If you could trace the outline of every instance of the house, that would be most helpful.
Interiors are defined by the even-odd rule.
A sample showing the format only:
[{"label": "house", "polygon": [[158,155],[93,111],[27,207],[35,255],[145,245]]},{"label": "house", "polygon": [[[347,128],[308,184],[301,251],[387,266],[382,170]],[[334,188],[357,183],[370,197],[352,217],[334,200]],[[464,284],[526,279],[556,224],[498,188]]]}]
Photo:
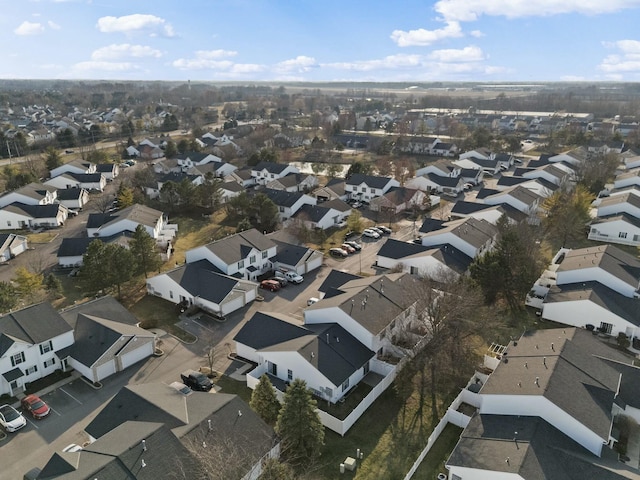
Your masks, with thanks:
[{"label": "house", "polygon": [[68,215],[68,209],[60,204],[44,205],[28,205],[17,202],[6,206],[0,210],[0,229],[7,229],[11,230],[29,228],[36,228],[40,227],[53,228],[62,226],[67,219]]},{"label": "house", "polygon": [[463,190],[465,182],[462,177],[450,177],[437,175],[433,173],[427,173],[427,174],[417,177],[411,179],[406,182],[406,187],[419,190],[425,192],[434,191],[440,193],[445,193],[456,197]]},{"label": "house", "polygon": [[[446,244],[453,246],[468,256],[472,258],[479,256],[493,248],[497,235],[497,228],[487,221],[482,219],[478,220],[472,217],[469,217],[458,220],[454,220],[444,223],[440,229],[426,232],[421,239],[423,246],[431,247]],[[422,233],[423,228],[419,229]]]},{"label": "house", "polygon": [[479,185],[483,181],[484,175],[484,171],[480,169],[461,168],[460,171],[459,177],[462,178],[465,183],[471,183],[474,185]]},{"label": "house", "polygon": [[[268,458],[279,458],[280,445],[273,428],[268,425],[243,401],[236,395],[222,393],[194,392],[186,396],[168,385],[157,382],[138,385],[127,385],[118,392],[86,427],[86,431],[96,444],[105,437],[118,447],[130,443],[125,434],[121,444],[110,435],[127,422],[139,422],[153,424],[162,423],[188,451],[193,452],[194,446],[209,445],[208,449],[196,456],[207,464],[207,470],[212,468],[224,478],[237,478],[243,480],[257,480],[262,471],[262,464]],[[164,453],[173,461],[173,468],[152,478],[165,478],[168,471],[174,471],[184,462],[190,459],[178,456],[182,449],[170,453],[163,449]],[[151,451],[153,443],[147,444],[145,439],[146,454]],[[134,450],[136,462],[141,458],[141,452]],[[187,478],[201,478],[201,470],[197,476]],[[142,445],[141,439],[136,445]],[[210,458],[206,452],[211,452]]]},{"label": "house", "polygon": [[474,169],[481,170],[487,174],[495,175],[501,171],[500,167],[501,161],[494,157],[488,158],[482,158],[471,156],[462,158],[462,155],[458,160],[454,160],[453,163],[459,167],[465,169]]},{"label": "house", "polygon": [[18,255],[28,250],[28,242],[27,237],[10,233],[11,234],[0,234],[0,262],[6,262]]},{"label": "house", "polygon": [[90,191],[102,191],[105,187],[107,182],[105,176],[100,173],[83,174],[71,173],[65,173],[44,182],[44,184],[58,189],[75,188],[83,188]]},{"label": "house", "polygon": [[272,269],[272,262],[277,253],[277,244],[255,229],[250,229],[224,238],[214,242],[189,250],[185,254],[186,263],[192,263],[206,259],[226,275],[230,275],[250,280],[255,280],[261,275]]},{"label": "house", "polygon": [[431,154],[434,155],[448,157],[454,157],[459,151],[458,147],[455,143],[443,142],[438,142],[433,146],[431,150]]},{"label": "house", "polygon": [[552,163],[563,162],[575,167],[579,166],[588,159],[588,152],[585,147],[579,147],[561,154],[552,155],[547,159]]},{"label": "house", "polygon": [[398,344],[406,345],[406,334],[412,327],[416,319],[415,304],[421,293],[418,279],[406,273],[393,273],[380,276],[375,276],[352,280],[326,293],[322,300],[304,309],[304,323],[308,326],[315,324],[337,323],[368,349],[381,355],[405,356],[406,350]]},{"label": "house", "polygon": [[597,218],[592,221],[589,228],[588,240],[590,240],[627,245],[640,246],[640,218],[632,216],[626,213],[622,213]]},{"label": "house", "polygon": [[303,275],[321,267],[323,263],[323,254],[317,251],[302,245],[296,245],[279,240],[273,239],[277,246],[277,253],[272,259],[273,269],[293,271],[301,275]]},{"label": "house", "polygon": [[345,193],[352,199],[363,200],[367,202],[376,197],[381,196],[391,188],[400,186],[399,182],[393,178],[389,177],[383,177],[361,174],[357,173],[350,176],[345,183]]},{"label": "house", "polygon": [[221,194],[221,200],[223,204],[229,201],[229,200],[238,196],[246,189],[234,180],[222,182],[219,186]]},{"label": "house", "polygon": [[318,289],[320,299],[330,292],[337,292],[341,286],[352,280],[363,278],[363,277],[339,270],[331,269],[331,270],[322,283]]},{"label": "house", "polygon": [[100,173],[104,176],[107,181],[111,181],[115,179],[119,174],[119,168],[118,164],[112,163],[106,164],[96,164],[96,173]]},{"label": "house", "polygon": [[442,245],[428,248],[424,246],[389,238],[381,247],[377,254],[376,267],[385,268],[442,281],[449,278],[457,277],[464,274],[468,269],[473,259],[451,245]]},{"label": "house", "polygon": [[156,173],[155,176],[156,184],[153,186],[145,186],[145,194],[150,198],[154,199],[160,196],[163,186],[168,183],[178,184],[183,181],[187,181],[195,187],[204,183],[204,177],[200,174],[190,174],[183,172],[171,172],[167,173]]},{"label": "house", "polygon": [[491,159],[493,155],[490,149],[483,147],[481,147],[476,149],[461,153],[458,158],[461,160],[469,158],[473,158],[487,160]]},{"label": "house", "polygon": [[421,211],[429,207],[429,198],[422,190],[404,187],[392,187],[388,192],[381,196],[371,200],[369,208],[371,211],[382,212],[396,215],[406,210],[409,210],[414,208]]},{"label": "house", "polygon": [[125,232],[135,232],[138,225],[142,225],[150,236],[158,242],[163,242],[175,237],[175,230],[171,228],[162,212],[140,204],[135,204],[119,211],[108,213],[93,213],[89,214],[87,222],[87,235],[89,238],[104,237],[108,237]]},{"label": "house", "polygon": [[[77,237],[73,238],[63,238],[57,252],[58,265],[63,268],[69,268],[82,266],[83,262],[83,257],[89,246],[96,238],[92,237]],[[126,231],[109,237],[101,237],[98,239],[104,243],[114,243],[128,248],[129,243],[131,236],[131,232]]]},{"label": "house", "polygon": [[80,210],[88,203],[90,198],[87,189],[74,187],[70,188],[61,189],[57,191],[57,202],[69,209]]},{"label": "house", "polygon": [[157,296],[176,304],[186,307],[194,305],[205,311],[222,318],[252,302],[257,297],[258,284],[253,282],[232,277],[224,274],[208,260],[203,259],[192,263],[187,263],[172,270],[147,279],[146,285],[148,294]]},{"label": "house", "polygon": [[140,144],[136,149],[139,155],[135,155],[144,160],[153,160],[158,159],[164,157],[164,151],[161,147],[144,144]]},{"label": "house", "polygon": [[74,343],[64,353],[64,361],[92,382],[98,382],[107,377],[151,356],[155,348],[155,337],[153,333],[138,327],[140,321],[112,297],[107,296],[73,306],[59,313],[74,329]]},{"label": "house", "polygon": [[571,175],[565,170],[553,164],[549,164],[544,166],[526,171],[522,173],[522,177],[529,179],[535,179],[540,178],[557,186],[565,185],[571,179]]},{"label": "house", "polygon": [[319,205],[314,205],[304,204],[292,217],[292,221],[300,222],[309,229],[313,229],[317,228],[325,230],[329,228],[336,227],[346,220],[353,211],[351,206],[339,199],[326,201]]},{"label": "house", "polygon": [[338,199],[344,201],[348,200],[348,196],[346,192],[346,185],[344,179],[337,178],[333,178],[324,186],[318,188],[311,193],[316,198],[319,203],[331,200]]},{"label": "house", "polygon": [[221,158],[211,154],[202,152],[184,152],[186,153],[176,155],[175,159],[178,165],[185,169],[193,167],[207,164],[211,162],[222,162]]},{"label": "house", "polygon": [[268,188],[262,188],[264,189],[254,191],[255,195],[261,193],[267,196],[278,208],[280,221],[284,222],[290,218],[304,205],[316,205],[317,202],[315,198],[301,192],[290,192],[282,190],[275,190]]},{"label": "house", "polygon": [[231,173],[229,177],[238,183],[245,188],[250,187],[256,185],[256,178],[252,174],[252,170],[249,168],[242,168],[235,171]]},{"label": "house", "polygon": [[55,203],[57,197],[57,193],[55,188],[34,182],[17,189],[13,191],[4,193],[0,198],[0,208],[4,207],[13,203],[17,202],[29,205],[49,205]]},{"label": "house", "polygon": [[523,213],[530,218],[531,223],[539,222],[537,215],[540,210],[542,197],[522,185],[516,185],[516,186],[488,196],[482,199],[483,203],[490,205],[499,205],[506,204]]},{"label": "house", "polygon": [[413,137],[403,137],[400,143],[399,148],[403,153],[435,155],[434,150],[435,146],[441,144],[440,139],[433,137],[426,137],[417,136]]},{"label": "house", "polygon": [[85,174],[89,174],[96,173],[96,165],[91,162],[85,161],[81,159],[76,159],[55,168],[50,171],[50,177],[54,178],[65,173]]},{"label": "house", "polygon": [[478,398],[479,412],[471,418],[446,464],[450,478],[502,478],[506,479],[573,478],[577,474],[584,478],[620,480],[637,476],[634,470],[627,467],[621,468],[613,448],[617,440],[617,414],[634,417],[637,410],[638,369],[631,366],[628,357],[604,344],[589,332],[581,329],[565,328],[527,332],[509,343],[500,362],[481,387],[479,394],[470,394]]},{"label": "house", "polygon": [[315,175],[299,173],[292,173],[285,176],[270,181],[266,183],[266,187],[275,190],[284,190],[290,192],[310,192],[318,186],[318,180]]},{"label": "house", "polygon": [[64,351],[73,344],[74,340],[72,328],[49,303],[40,303],[6,314],[0,318],[0,394],[7,394],[13,396],[23,391],[25,385],[48,375],[59,369],[65,370]]},{"label": "house", "polygon": [[431,173],[439,176],[448,177],[458,177],[461,172],[461,168],[455,165],[449,160],[439,160],[429,164],[415,171],[415,176],[418,177]]},{"label": "house", "polygon": [[255,179],[255,183],[265,185],[270,181],[281,178],[293,173],[300,173],[296,167],[288,164],[280,164],[272,162],[260,162],[251,168],[251,176]]},{"label": "house", "polygon": [[617,175],[614,180],[614,189],[621,189],[627,187],[640,186],[640,168],[635,168],[637,169],[628,170],[623,173]]},{"label": "house", "polygon": [[[278,390],[284,392],[287,384],[298,378],[304,380],[317,397],[334,404],[359,383],[370,370],[370,363],[375,354],[337,323],[317,323],[300,326],[284,314],[256,312],[234,337],[237,355],[257,363],[255,370],[266,372]],[[259,374],[250,374],[247,376],[259,376]]]},{"label": "house", "polygon": [[496,225],[499,219],[503,217],[507,212],[503,205],[488,205],[481,203],[460,200],[455,203],[451,209],[450,215],[451,219],[460,219],[470,217],[480,220],[482,219],[494,225]]},{"label": "house", "polygon": [[238,169],[234,164],[218,161],[194,166],[186,169],[187,174],[205,177],[209,174],[216,178],[227,178]]},{"label": "house", "polygon": [[597,216],[601,218],[612,215],[616,215],[625,213],[631,217],[640,218],[640,196],[632,192],[628,192],[622,194],[610,196],[602,199],[597,207]]},{"label": "house", "polygon": [[162,478],[169,472],[178,469],[185,478],[199,478],[206,467],[198,456],[183,444],[179,440],[165,424],[154,422],[125,421],[99,439],[76,452],[57,452],[52,455],[40,472],[37,478],[61,479],[65,478],[86,479],[106,478],[114,476],[131,479],[145,478],[143,473],[151,478]]},{"label": "house", "polygon": [[179,173],[183,171],[182,167],[179,164],[177,159],[173,158],[166,158],[152,163],[153,171],[158,174]]}]

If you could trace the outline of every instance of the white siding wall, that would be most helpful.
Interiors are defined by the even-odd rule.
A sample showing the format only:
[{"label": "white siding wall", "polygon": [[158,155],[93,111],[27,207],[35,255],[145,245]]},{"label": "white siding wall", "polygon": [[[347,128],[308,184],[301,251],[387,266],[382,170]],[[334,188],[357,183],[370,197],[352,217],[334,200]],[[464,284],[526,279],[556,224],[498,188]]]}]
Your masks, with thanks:
[{"label": "white siding wall", "polygon": [[597,267],[566,271],[557,271],[556,282],[559,285],[571,283],[577,283],[591,281],[597,281],[605,285],[623,295],[629,297],[633,297],[634,292],[638,285],[633,286],[606,272]]},{"label": "white siding wall", "polygon": [[[588,238],[591,240],[604,241],[611,243],[630,245],[636,246],[640,245],[640,228],[637,227],[627,222],[619,220],[596,224],[591,225]],[[624,239],[620,235],[623,231],[626,235]],[[636,236],[639,240],[633,240]]]},{"label": "white siding wall", "polygon": [[[133,221],[129,219],[122,219],[122,220],[115,222],[112,224],[101,228],[96,231],[100,237],[105,237],[117,234],[121,232],[129,230],[133,232],[138,227],[138,223]],[[143,225],[148,234],[154,238],[158,238],[158,233],[154,225],[154,227]]]},{"label": "white siding wall", "polygon": [[459,477],[463,480],[526,480],[521,476],[514,473],[500,472],[461,467],[450,466],[448,464],[450,475],[457,475]]},{"label": "white siding wall", "polygon": [[457,248],[467,255],[473,258],[476,257],[477,249],[473,246],[464,241],[459,237],[450,232],[440,234],[422,236],[422,246],[431,246],[443,244],[449,244]]},{"label": "white siding wall", "polygon": [[543,419],[599,457],[604,443],[607,439],[603,439],[541,395],[484,395],[481,390],[482,399],[480,410],[480,414],[513,415],[536,416]]},{"label": "white siding wall", "polygon": [[162,274],[149,278],[147,281],[147,289],[150,294],[163,298],[175,304],[179,304],[181,295],[193,302],[193,298],[189,293],[166,274]]},{"label": "white siding wall", "polygon": [[361,325],[346,314],[344,311],[337,307],[330,307],[332,308],[307,310],[304,311],[304,322],[309,324],[326,323],[337,323],[364,345],[375,353],[378,349],[377,338]]},{"label": "white siding wall", "polygon": [[638,335],[637,327],[631,323],[623,319],[606,309],[586,299],[574,301],[545,303],[542,310],[542,318],[564,324],[583,328],[588,324],[594,325],[597,329],[602,321],[613,325],[612,336],[616,336],[620,333],[628,334],[628,328],[635,332],[634,337]]}]

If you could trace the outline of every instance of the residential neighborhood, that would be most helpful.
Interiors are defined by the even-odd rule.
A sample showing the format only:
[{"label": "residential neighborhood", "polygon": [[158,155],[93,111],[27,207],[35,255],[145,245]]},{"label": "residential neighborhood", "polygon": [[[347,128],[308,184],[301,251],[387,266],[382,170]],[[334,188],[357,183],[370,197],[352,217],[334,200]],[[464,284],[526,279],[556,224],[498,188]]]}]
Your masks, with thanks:
[{"label": "residential neighborhood", "polygon": [[[412,103],[408,93],[385,103],[335,94],[333,106],[307,105],[301,92],[295,107],[275,107],[290,88],[237,99],[181,108],[190,91],[200,99],[201,87],[186,87],[154,103],[152,109],[26,104],[21,109],[0,107],[5,125],[0,155],[8,160],[1,177],[0,216],[0,453],[12,460],[6,478],[69,479],[165,477],[176,472],[177,478],[427,479],[510,478],[634,478],[640,477],[640,420],[638,400],[640,344],[640,127],[632,115],[503,108],[438,108]],[[33,154],[10,158],[7,146],[21,146],[24,136]]]}]

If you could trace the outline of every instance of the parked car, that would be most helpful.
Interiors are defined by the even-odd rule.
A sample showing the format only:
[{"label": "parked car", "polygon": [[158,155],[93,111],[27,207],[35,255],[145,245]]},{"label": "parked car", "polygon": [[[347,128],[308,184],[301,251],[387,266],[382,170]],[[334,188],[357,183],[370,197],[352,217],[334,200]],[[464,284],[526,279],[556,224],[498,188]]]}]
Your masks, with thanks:
[{"label": "parked car", "polygon": [[50,409],[46,403],[39,397],[35,395],[29,395],[21,400],[21,405],[24,412],[28,412],[33,418],[37,419],[41,419],[45,417],[50,413]]},{"label": "parked car", "polygon": [[180,374],[182,382],[193,390],[198,391],[202,391],[207,392],[211,390],[213,386],[212,382],[207,376],[200,372],[193,370],[188,370]]},{"label": "parked car", "polygon": [[355,202],[351,204],[352,208],[360,208],[364,205],[360,202]]},{"label": "parked car", "polygon": [[341,248],[335,247],[334,247],[329,250],[329,254],[333,257],[338,258],[345,258],[349,255],[346,251]]},{"label": "parked car", "polygon": [[380,234],[372,229],[364,229],[362,233],[364,237],[367,237],[376,239],[380,238]]},{"label": "parked car", "polygon": [[376,225],[375,228],[382,231],[384,235],[385,234],[390,234],[393,232],[392,229],[386,226],[380,225]]},{"label": "parked car", "polygon": [[310,306],[318,302],[320,300],[316,297],[310,297],[307,301],[307,306]]},{"label": "parked car", "polygon": [[260,288],[268,290],[272,292],[275,292],[281,289],[280,284],[278,281],[272,280],[262,280],[260,284]]},{"label": "parked car", "polygon": [[350,246],[357,251],[361,251],[362,249],[362,245],[361,245],[355,241],[347,241],[344,243]]},{"label": "parked car", "polygon": [[185,396],[190,396],[193,392],[191,388],[184,384],[176,381],[176,382],[171,382],[170,387],[174,388],[175,390]]},{"label": "parked car", "polygon": [[463,190],[467,191],[472,189],[474,188],[474,184],[468,182],[463,185]]},{"label": "parked car", "polygon": [[299,284],[303,282],[304,278],[296,272],[288,270],[289,271],[276,270],[274,275],[281,278],[285,278],[287,281],[292,283]]},{"label": "parked car", "polygon": [[10,405],[7,404],[0,406],[0,425],[8,432],[14,432],[22,428],[27,424],[26,420],[23,415]]},{"label": "parked car", "polygon": [[345,235],[345,241],[348,240],[353,237],[357,235],[357,233],[353,231],[348,231]]},{"label": "parked car", "polygon": [[352,254],[355,253],[356,250],[351,246],[349,244],[343,243],[340,248],[341,248],[347,252],[348,254]]},{"label": "parked car", "polygon": [[380,236],[384,235],[384,232],[380,229],[377,227],[373,226],[368,228],[373,231],[379,235]]},{"label": "parked car", "polygon": [[287,286],[288,284],[288,282],[286,278],[274,276],[272,277],[271,277],[267,280],[272,280],[277,282],[279,283],[281,288],[283,288]]}]

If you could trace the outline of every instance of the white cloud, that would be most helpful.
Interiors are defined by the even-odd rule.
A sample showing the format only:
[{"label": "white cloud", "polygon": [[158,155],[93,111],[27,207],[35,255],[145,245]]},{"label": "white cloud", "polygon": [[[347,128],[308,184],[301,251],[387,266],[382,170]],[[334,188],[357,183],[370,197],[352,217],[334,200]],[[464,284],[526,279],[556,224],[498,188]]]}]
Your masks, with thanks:
[{"label": "white cloud", "polygon": [[474,30],[470,32],[470,35],[476,38],[480,38],[485,36],[485,35],[482,31],[478,30]]},{"label": "white cloud", "polygon": [[316,58],[305,56],[299,56],[293,59],[286,60],[275,65],[274,70],[279,73],[285,74],[292,73],[302,73],[307,72],[314,68],[319,67],[315,59]]},{"label": "white cloud", "polygon": [[107,61],[130,57],[137,58],[142,58],[147,57],[158,58],[162,56],[162,52],[160,50],[154,49],[148,46],[125,44],[113,44],[108,46],[100,48],[94,51],[91,56],[93,61]]},{"label": "white cloud", "polygon": [[426,58],[421,55],[415,55],[397,54],[378,59],[361,61],[343,62],[323,64],[322,67],[327,67],[346,70],[367,71],[404,68],[414,68],[424,66]]},{"label": "white cloud", "polygon": [[61,26],[52,21],[48,21],[48,27],[54,30],[58,30],[62,27]]},{"label": "white cloud", "polygon": [[119,17],[107,16],[99,18],[97,24],[97,28],[104,33],[111,33],[118,32],[123,33],[148,32],[151,36],[155,36],[159,35],[169,37],[175,36],[173,28],[165,19],[154,15],[144,14],[133,14]]},{"label": "white cloud", "polygon": [[184,70],[200,70],[204,69],[225,70],[231,70],[236,64],[229,60],[224,60],[229,57],[233,57],[237,55],[237,51],[231,51],[218,49],[216,50],[201,50],[195,52],[195,58],[183,58],[173,61],[172,65],[177,68]]},{"label": "white cloud", "polygon": [[613,54],[606,56],[598,66],[598,69],[608,74],[617,74],[623,72],[640,72],[640,41],[632,40],[622,40],[614,42],[603,42],[603,45],[607,48],[619,49],[620,53]]},{"label": "white cloud", "polygon": [[469,62],[478,62],[486,59],[485,55],[479,47],[475,46],[468,46],[462,49],[449,49],[435,50],[428,55],[429,60],[446,63]]},{"label": "white cloud", "polygon": [[503,16],[509,18],[514,18],[530,16],[546,16],[570,13],[576,13],[590,15],[609,13],[640,6],[640,0],[539,0],[535,1],[529,0],[441,0],[436,3],[434,8],[447,22],[454,21],[474,21],[483,15],[492,16]]},{"label": "white cloud", "polygon": [[13,31],[14,33],[21,36],[36,35],[44,32],[44,27],[39,23],[34,23],[25,21]]},{"label": "white cloud", "polygon": [[459,22],[452,21],[454,22],[448,22],[444,28],[433,30],[420,29],[407,31],[398,30],[392,31],[391,38],[399,47],[418,46],[427,46],[442,39],[459,37],[463,36]]}]

